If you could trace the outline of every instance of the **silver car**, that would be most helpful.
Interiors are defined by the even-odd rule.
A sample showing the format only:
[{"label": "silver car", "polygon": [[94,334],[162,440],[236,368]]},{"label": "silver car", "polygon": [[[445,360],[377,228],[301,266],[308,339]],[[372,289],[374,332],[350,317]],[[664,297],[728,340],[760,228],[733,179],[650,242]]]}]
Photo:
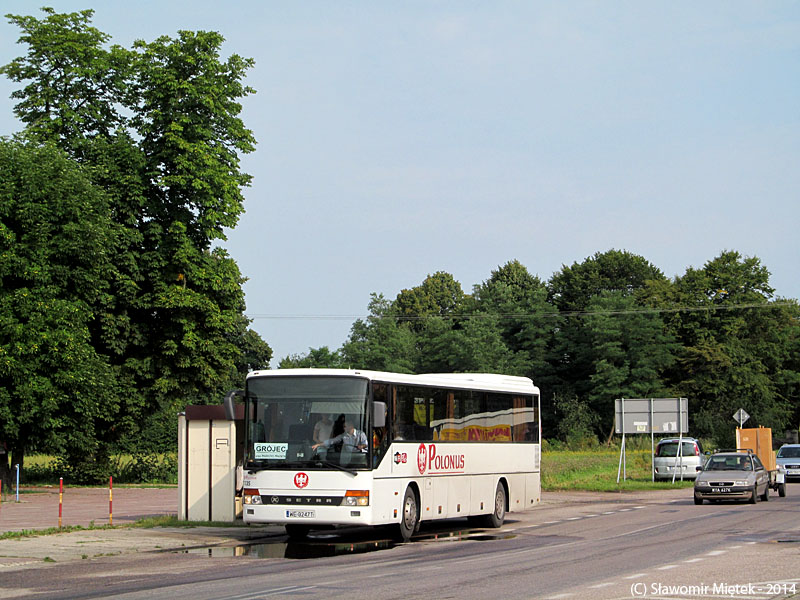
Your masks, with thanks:
[{"label": "silver car", "polygon": [[656,446],[653,460],[654,474],[654,479],[673,479],[673,475],[678,479],[694,479],[703,463],[704,459],[702,446],[699,440],[689,437],[681,438],[682,448],[679,448],[679,438],[669,438],[661,439]]},{"label": "silver car", "polygon": [[697,476],[694,487],[694,503],[700,505],[706,499],[713,502],[723,500],[746,500],[753,504],[757,502],[758,497],[765,501],[769,499],[770,475],[759,458],[751,452],[726,451],[715,453],[709,457],[702,470]]},{"label": "silver car", "polygon": [[779,468],[784,470],[786,481],[800,481],[800,444],[785,444],[777,451],[776,461]]}]

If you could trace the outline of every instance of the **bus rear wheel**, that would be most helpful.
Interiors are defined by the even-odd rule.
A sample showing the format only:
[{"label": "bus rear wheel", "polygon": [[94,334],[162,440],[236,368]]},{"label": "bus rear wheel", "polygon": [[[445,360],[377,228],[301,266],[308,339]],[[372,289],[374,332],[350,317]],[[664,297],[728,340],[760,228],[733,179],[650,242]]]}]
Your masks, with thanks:
[{"label": "bus rear wheel", "polygon": [[498,482],[495,497],[493,512],[482,517],[482,523],[484,527],[495,528],[499,528],[503,525],[506,509],[506,492],[502,482]]},{"label": "bus rear wheel", "polygon": [[398,528],[399,539],[403,542],[408,542],[414,533],[418,530],[419,524],[419,507],[416,495],[413,489],[409,486],[406,490],[404,496],[401,509],[401,519]]}]

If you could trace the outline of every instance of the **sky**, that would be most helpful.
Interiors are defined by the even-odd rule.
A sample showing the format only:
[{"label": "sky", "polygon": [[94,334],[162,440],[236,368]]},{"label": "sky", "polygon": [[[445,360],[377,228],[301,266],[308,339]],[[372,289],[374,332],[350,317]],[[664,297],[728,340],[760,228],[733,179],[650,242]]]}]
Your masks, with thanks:
[{"label": "sky", "polygon": [[[245,192],[245,213],[223,243],[246,277],[245,294],[252,327],[273,347],[273,368],[281,358],[323,346],[339,349],[356,317],[365,317],[371,292],[392,298],[438,271],[450,272],[467,292],[514,258],[545,281],[562,268],[613,248],[641,255],[671,277],[702,266],[727,249],[760,258],[779,297],[800,298],[800,4],[793,2],[458,1],[348,2],[207,1],[84,2],[49,0],[61,13],[94,8],[94,24],[122,46],[187,29],[219,31],[227,39],[222,52],[256,59],[246,81],[258,92],[244,99],[242,118],[259,142],[255,152],[242,158],[242,169],[255,177]],[[12,82],[0,79],[0,136],[21,129],[12,112]],[[16,28],[3,20],[0,24],[0,64],[26,52]],[[2,0],[3,14],[38,14],[31,0]]]}]

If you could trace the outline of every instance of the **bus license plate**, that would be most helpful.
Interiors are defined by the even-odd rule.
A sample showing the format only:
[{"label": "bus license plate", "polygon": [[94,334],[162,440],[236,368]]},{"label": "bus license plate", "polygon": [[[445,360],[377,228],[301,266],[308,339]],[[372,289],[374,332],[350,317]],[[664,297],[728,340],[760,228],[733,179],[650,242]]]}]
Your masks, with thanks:
[{"label": "bus license plate", "polygon": [[286,518],[315,518],[315,510],[286,510]]},{"label": "bus license plate", "polygon": [[712,493],[730,493],[732,492],[732,488],[728,487],[716,487],[712,488]]}]

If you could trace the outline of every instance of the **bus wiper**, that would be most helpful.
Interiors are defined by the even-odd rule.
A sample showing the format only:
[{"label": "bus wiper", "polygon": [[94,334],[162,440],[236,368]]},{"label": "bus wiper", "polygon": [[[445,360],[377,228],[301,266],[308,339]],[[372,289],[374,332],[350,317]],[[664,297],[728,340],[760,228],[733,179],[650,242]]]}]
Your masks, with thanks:
[{"label": "bus wiper", "polygon": [[348,473],[354,476],[357,475],[357,471],[348,468],[332,462],[319,459],[317,459],[314,464],[317,466],[328,466]]}]

